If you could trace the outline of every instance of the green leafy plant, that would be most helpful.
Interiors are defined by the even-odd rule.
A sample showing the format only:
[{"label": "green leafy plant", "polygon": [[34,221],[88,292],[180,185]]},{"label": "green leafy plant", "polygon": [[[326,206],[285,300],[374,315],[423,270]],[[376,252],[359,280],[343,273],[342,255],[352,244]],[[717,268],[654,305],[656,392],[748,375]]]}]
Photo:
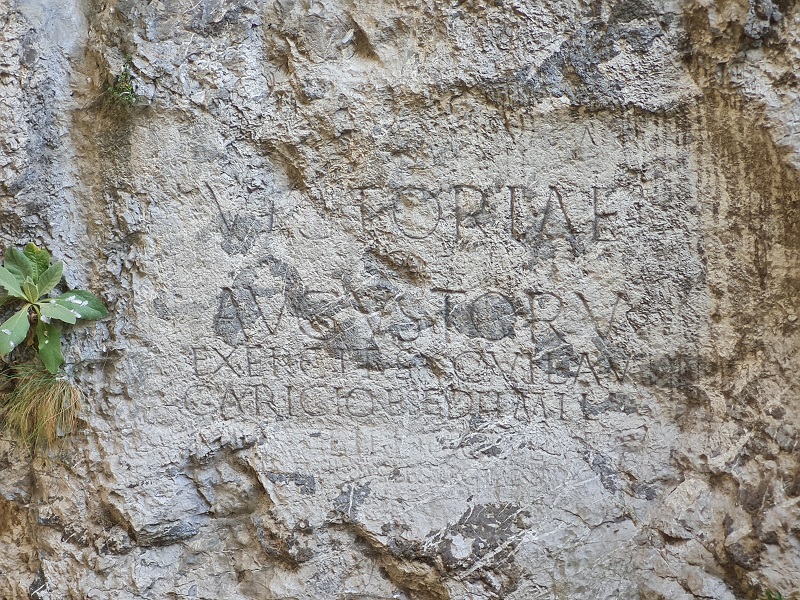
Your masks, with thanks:
[{"label": "green leafy plant", "polygon": [[765,600],[784,600],[784,598],[781,592],[775,592],[771,590],[766,590],[765,593]]},{"label": "green leafy plant", "polygon": [[122,70],[114,79],[107,89],[107,92],[113,101],[119,104],[129,107],[135,105],[139,98],[134,87],[131,70],[132,63],[132,59],[130,55],[126,55]]},{"label": "green leafy plant", "polygon": [[23,304],[10,318],[0,325],[0,356],[6,356],[28,339],[30,344],[36,343],[42,363],[51,374],[56,374],[64,361],[61,346],[62,323],[73,324],[80,318],[91,320],[100,319],[108,315],[107,309],[92,293],[82,290],[71,290],[55,298],[46,296],[60,283],[63,272],[63,262],[50,264],[51,258],[48,252],[31,243],[22,251],[9,247],[4,258],[4,266],[0,267],[0,286],[8,293],[0,296],[0,306],[10,302]]}]

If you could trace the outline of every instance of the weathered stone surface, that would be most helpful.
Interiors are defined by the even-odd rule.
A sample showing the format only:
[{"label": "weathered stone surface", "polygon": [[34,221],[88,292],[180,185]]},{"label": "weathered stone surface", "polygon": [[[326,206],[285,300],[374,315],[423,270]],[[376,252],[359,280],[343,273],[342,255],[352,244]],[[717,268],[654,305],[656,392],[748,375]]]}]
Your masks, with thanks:
[{"label": "weathered stone surface", "polygon": [[[790,1],[442,2],[187,0],[57,2],[12,0],[0,8],[0,209],[2,245],[41,242],[67,263],[68,284],[97,291],[112,308],[112,317],[69,334],[68,370],[88,393],[80,430],[62,449],[30,455],[6,434],[0,442],[0,598],[556,599],[758,598],[766,588],[797,595],[800,578],[800,320],[800,92],[800,8]],[[140,98],[135,107],[115,106],[106,89],[128,57]]]}]

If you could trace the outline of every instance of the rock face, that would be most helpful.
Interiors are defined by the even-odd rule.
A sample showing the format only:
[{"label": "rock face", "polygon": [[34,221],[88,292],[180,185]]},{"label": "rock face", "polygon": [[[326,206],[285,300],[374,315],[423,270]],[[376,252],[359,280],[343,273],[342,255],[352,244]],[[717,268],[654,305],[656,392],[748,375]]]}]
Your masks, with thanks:
[{"label": "rock face", "polygon": [[[789,598],[800,586],[800,97],[800,8],[789,0],[502,2],[428,0],[421,2],[202,0],[9,0],[0,7],[0,236],[3,247],[38,241],[67,263],[68,285],[93,290],[112,307],[112,318],[74,330],[67,339],[69,371],[88,395],[79,431],[60,449],[30,453],[6,433],[0,443],[0,597],[11,599],[538,599],[755,599],[771,588]],[[115,102],[109,86],[127,67],[140,95],[134,107]]]}]

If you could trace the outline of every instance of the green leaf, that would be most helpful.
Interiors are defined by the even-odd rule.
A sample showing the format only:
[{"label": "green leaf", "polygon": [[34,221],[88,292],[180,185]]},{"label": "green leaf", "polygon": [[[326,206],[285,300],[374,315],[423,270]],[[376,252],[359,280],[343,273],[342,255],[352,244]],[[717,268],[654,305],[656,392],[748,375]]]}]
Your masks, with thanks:
[{"label": "green leaf", "polygon": [[29,305],[26,304],[24,308],[22,308],[0,326],[0,355],[5,355],[11,352],[17,346],[24,341],[29,329],[28,313]]},{"label": "green leaf", "polygon": [[59,304],[77,312],[80,317],[91,320],[97,320],[108,316],[108,311],[99,299],[88,291],[82,290],[72,290],[61,295],[56,301]]},{"label": "green leaf", "polygon": [[44,301],[38,304],[39,309],[42,317],[48,319],[56,319],[71,324],[75,324],[77,319],[81,316],[76,310],[67,308],[53,300],[48,301]]},{"label": "green leaf", "polygon": [[39,297],[43,296],[51,291],[61,280],[63,272],[63,262],[58,262],[50,266],[40,275],[36,285],[38,290]]},{"label": "green leaf", "polygon": [[38,279],[50,266],[50,262],[51,258],[46,249],[39,249],[33,242],[26,245],[23,253],[29,260],[32,264],[35,272],[34,280],[38,285]]},{"label": "green leaf", "polygon": [[53,374],[57,373],[64,360],[61,347],[61,329],[57,324],[49,323],[39,320],[36,331],[38,344],[38,349],[40,357],[47,370]]},{"label": "green leaf", "polygon": [[27,300],[32,303],[38,302],[39,296],[37,287],[31,278],[28,278],[22,285],[22,289],[24,293]]},{"label": "green leaf", "polygon": [[25,300],[26,298],[20,287],[21,283],[17,279],[9,270],[3,267],[0,267],[0,285],[9,292],[9,294],[17,298]]},{"label": "green leaf", "polygon": [[24,253],[12,247],[7,249],[4,258],[4,265],[16,278],[21,286],[29,276],[35,282],[35,277],[34,265]]}]

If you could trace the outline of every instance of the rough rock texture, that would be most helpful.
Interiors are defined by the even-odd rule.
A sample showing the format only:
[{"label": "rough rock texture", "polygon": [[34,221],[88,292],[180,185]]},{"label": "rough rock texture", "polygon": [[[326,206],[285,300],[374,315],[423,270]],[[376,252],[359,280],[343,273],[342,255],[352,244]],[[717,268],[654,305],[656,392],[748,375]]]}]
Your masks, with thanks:
[{"label": "rough rock texture", "polygon": [[[68,369],[89,396],[78,433],[57,451],[30,453],[6,433],[0,443],[0,597],[7,599],[571,599],[757,599],[767,588],[797,598],[800,577],[800,9],[792,0],[576,1],[6,0],[0,7],[0,236],[3,247],[36,240],[67,262],[68,284],[94,290],[113,308],[111,319],[74,330],[69,337]],[[107,88],[128,61],[140,98],[133,108],[115,104]]]}]

